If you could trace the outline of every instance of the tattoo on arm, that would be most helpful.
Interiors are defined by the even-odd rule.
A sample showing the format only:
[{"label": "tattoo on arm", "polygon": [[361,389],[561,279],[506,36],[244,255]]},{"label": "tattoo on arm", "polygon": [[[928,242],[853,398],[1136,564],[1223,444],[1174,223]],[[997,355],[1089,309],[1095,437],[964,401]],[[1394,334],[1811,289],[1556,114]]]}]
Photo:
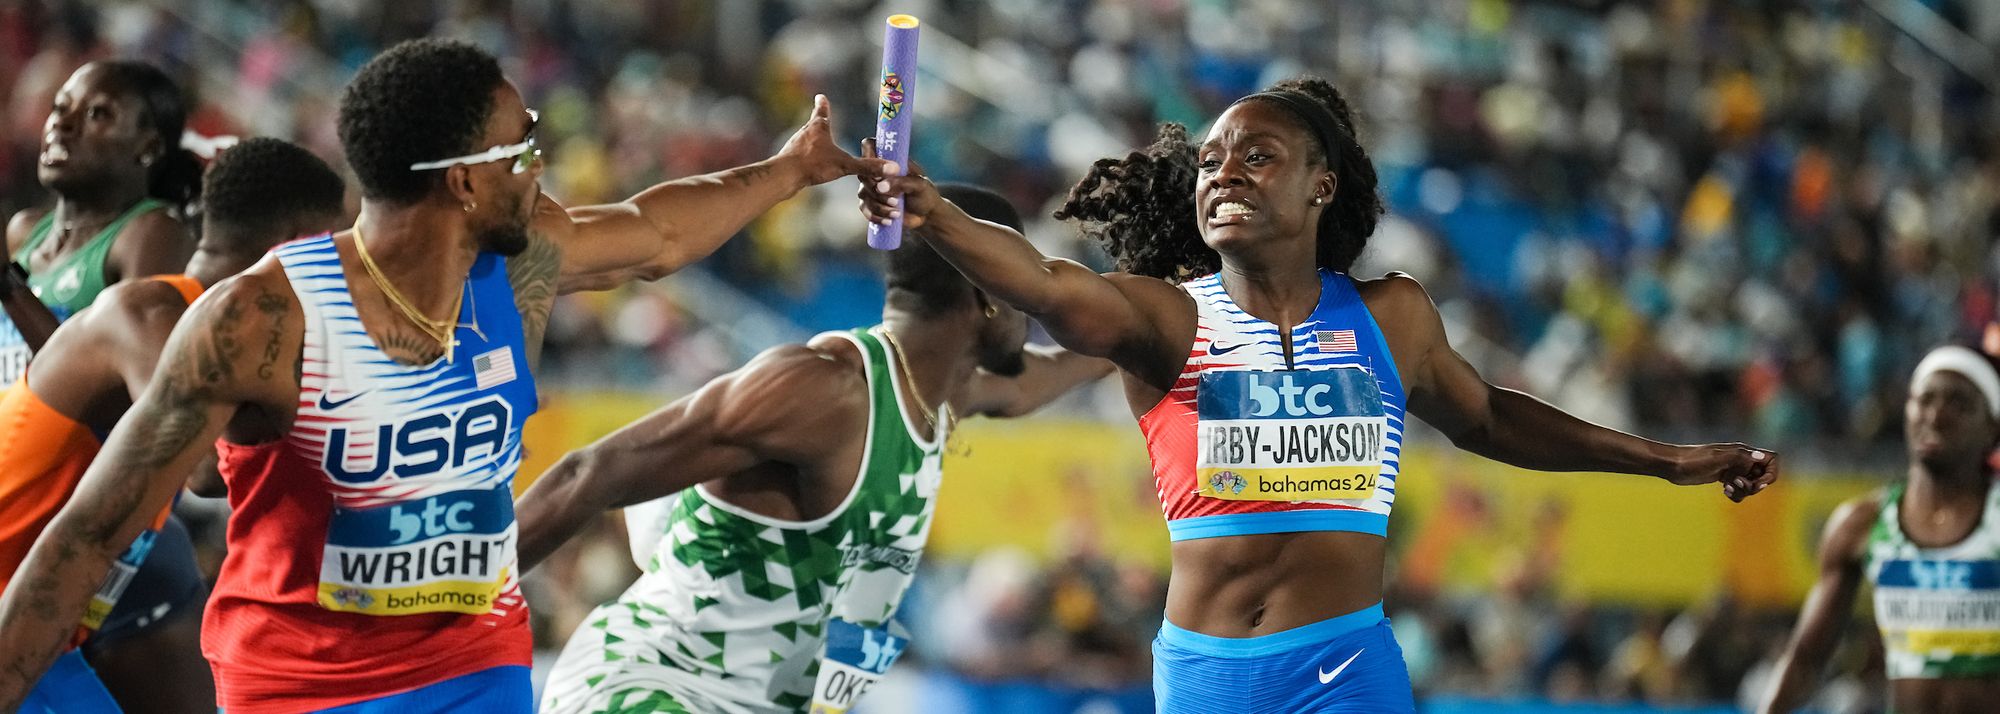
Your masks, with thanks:
[{"label": "tattoo on arm", "polygon": [[744,166],[730,172],[731,178],[737,182],[740,186],[749,187],[762,180],[771,174],[772,168],[765,164],[757,163]]},{"label": "tattoo on arm", "polygon": [[[220,429],[211,423],[223,403],[241,398],[236,394],[254,374],[264,378],[275,372],[289,307],[281,295],[239,282],[192,314],[171,339],[153,380],[83,479],[73,499],[56,518],[11,583],[0,612],[0,658],[0,710],[11,709],[59,653],[71,635],[92,592],[131,533],[144,525],[148,508],[163,505],[186,476],[180,467],[199,457],[196,442]],[[255,346],[241,338],[260,336],[266,326],[272,333],[268,345]]]},{"label": "tattoo on arm", "polygon": [[527,248],[520,254],[507,259],[508,275],[517,308],[522,318],[524,343],[529,369],[533,369],[538,365],[543,339],[556,293],[561,264],[561,252],[556,243],[543,236],[531,232]]},{"label": "tattoo on arm", "polygon": [[261,379],[271,379],[276,364],[280,357],[284,331],[284,318],[289,310],[283,299],[270,293],[263,293],[255,300],[257,309],[269,319],[269,334],[256,375]]}]

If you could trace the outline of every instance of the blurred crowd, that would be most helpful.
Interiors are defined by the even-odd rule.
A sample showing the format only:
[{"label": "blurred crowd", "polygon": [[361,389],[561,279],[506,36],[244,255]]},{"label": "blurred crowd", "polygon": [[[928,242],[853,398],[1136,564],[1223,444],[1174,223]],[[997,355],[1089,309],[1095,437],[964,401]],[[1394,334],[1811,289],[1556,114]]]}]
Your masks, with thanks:
[{"label": "blurred crowd", "polygon": [[[8,99],[0,158],[0,208],[42,201],[32,163],[50,95],[75,66],[96,57],[141,56],[168,69],[197,101],[189,126],[202,134],[279,135],[335,159],[338,88],[372,53],[407,36],[462,36],[495,51],[541,117],[549,193],[571,205],[615,200],[654,182],[762,159],[793,129],[816,92],[831,96],[840,137],[870,134],[881,17],[896,10],[924,18],[916,154],[934,176],[989,184],[1021,206],[1042,249],[1108,269],[1103,256],[1046,215],[1090,161],[1144,145],[1162,120],[1201,127],[1232,99],[1303,71],[1331,78],[1355,104],[1391,210],[1357,273],[1403,270],[1421,278],[1446,315],[1456,344],[1492,381],[1525,388],[1588,418],[1668,439],[1720,437],[1811,448],[1820,454],[1897,453],[1904,382],[1917,356],[1942,339],[1977,339],[1995,319],[2000,270],[1999,6],[1975,0],[1544,0],[1243,0],[910,0],[468,0],[425,2],[174,0],[118,4],[25,0],[0,6],[0,90]],[[1489,599],[1410,589],[1390,601],[1414,673],[1425,691],[1657,701],[1734,701],[1784,631],[1788,615],[1745,613],[1724,598],[1686,612],[1622,611],[1550,602],[1532,566]],[[563,299],[550,325],[549,382],[681,391],[733,366],[762,345],[745,340],[735,315],[808,331],[868,322],[879,305],[879,287],[847,186],[836,184],[782,205],[704,265],[703,299],[647,287]],[[1009,554],[930,570],[932,603],[982,613],[941,626],[934,663],[972,677],[1054,676],[1142,683],[1160,583],[1087,549],[1045,567]],[[603,580],[551,595],[583,607],[622,586],[615,529],[568,566]]]}]

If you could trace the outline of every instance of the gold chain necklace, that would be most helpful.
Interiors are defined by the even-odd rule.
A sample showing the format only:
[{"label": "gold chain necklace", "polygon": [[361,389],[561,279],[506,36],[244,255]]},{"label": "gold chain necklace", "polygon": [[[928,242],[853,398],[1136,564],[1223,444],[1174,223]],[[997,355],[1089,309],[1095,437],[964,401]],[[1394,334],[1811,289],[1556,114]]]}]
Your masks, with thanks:
[{"label": "gold chain necklace", "polygon": [[[891,348],[897,359],[898,364],[909,385],[912,397],[917,403],[919,410],[931,431],[932,439],[938,438],[938,420],[936,415],[923,398],[914,373],[907,361],[904,350],[890,329],[886,325],[881,328],[881,333]],[[947,420],[946,433],[955,431],[956,418],[949,409],[949,404],[941,404],[939,410],[943,412]]]},{"label": "gold chain necklace", "polygon": [[457,317],[463,304],[465,293],[463,283],[450,311],[451,318],[441,320],[430,318],[419,310],[391,284],[369,254],[358,223],[353,229],[355,246],[366,272],[388,300],[416,327],[437,342],[443,350],[447,362],[452,360],[455,342],[453,335],[458,324]]}]

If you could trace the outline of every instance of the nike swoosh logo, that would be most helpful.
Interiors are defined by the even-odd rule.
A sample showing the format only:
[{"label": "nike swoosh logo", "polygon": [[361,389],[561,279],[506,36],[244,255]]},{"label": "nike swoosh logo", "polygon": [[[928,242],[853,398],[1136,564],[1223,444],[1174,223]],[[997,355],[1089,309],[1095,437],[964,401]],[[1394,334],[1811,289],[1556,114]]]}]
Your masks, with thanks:
[{"label": "nike swoosh logo", "polygon": [[1234,345],[1224,346],[1218,342],[1210,342],[1209,354],[1214,355],[1221,355],[1226,354],[1242,347],[1249,343],[1239,343]]},{"label": "nike swoosh logo", "polygon": [[1320,684],[1327,684],[1331,682],[1363,652],[1365,652],[1365,648],[1358,651],[1346,661],[1341,664],[1331,672],[1320,670],[1318,673]]},{"label": "nike swoosh logo", "polygon": [[328,393],[322,392],[319,402],[319,409],[323,411],[331,411],[352,402],[371,390],[364,390],[349,395],[346,399],[337,400],[330,400]]}]

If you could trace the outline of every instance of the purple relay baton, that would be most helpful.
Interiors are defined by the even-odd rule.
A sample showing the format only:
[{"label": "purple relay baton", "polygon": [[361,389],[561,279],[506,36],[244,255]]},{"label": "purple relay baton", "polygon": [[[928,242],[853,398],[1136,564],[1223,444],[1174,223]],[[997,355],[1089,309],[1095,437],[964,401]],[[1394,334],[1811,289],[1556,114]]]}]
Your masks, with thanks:
[{"label": "purple relay baton", "polygon": [[[917,67],[918,19],[905,13],[889,16],[885,31],[876,145],[879,156],[900,166],[907,172],[912,118],[914,110],[914,83]],[[903,220],[900,213],[886,225],[869,223],[868,244],[875,249],[892,250],[899,247],[903,230]]]}]

